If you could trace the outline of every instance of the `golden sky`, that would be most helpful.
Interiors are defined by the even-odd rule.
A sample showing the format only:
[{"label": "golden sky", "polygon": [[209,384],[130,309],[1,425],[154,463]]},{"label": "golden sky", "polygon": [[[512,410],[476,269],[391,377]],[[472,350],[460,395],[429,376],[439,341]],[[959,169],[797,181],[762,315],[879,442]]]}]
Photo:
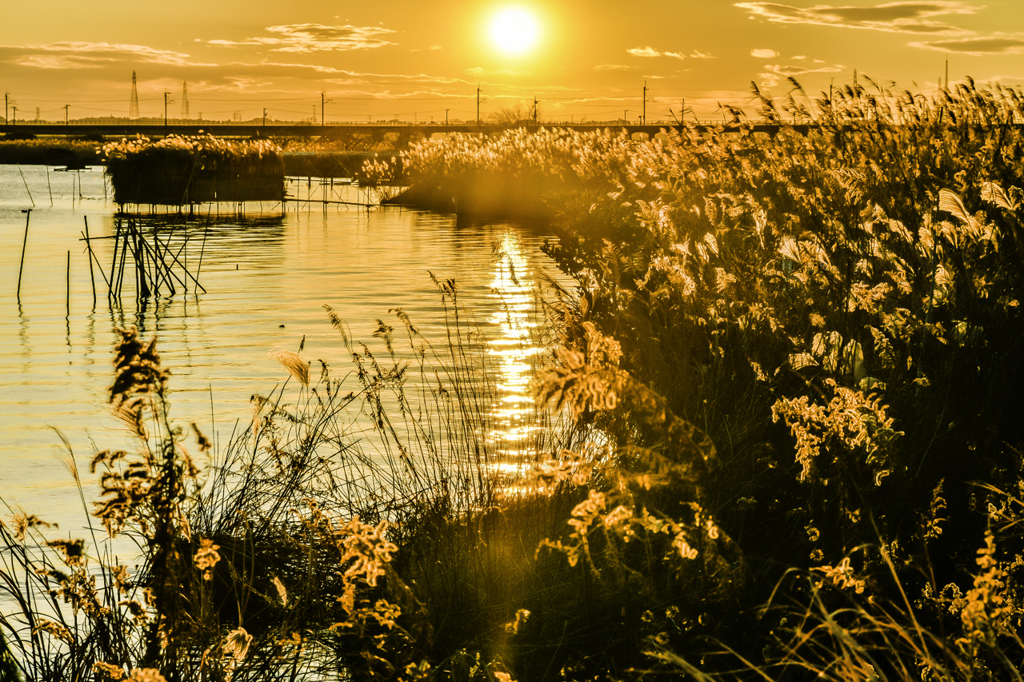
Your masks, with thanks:
[{"label": "golden sky", "polygon": [[[322,92],[327,121],[475,119],[477,86],[481,91],[483,117],[512,106],[532,107],[536,97],[542,121],[635,119],[641,115],[646,80],[648,121],[671,119],[683,103],[700,119],[715,117],[719,102],[749,107],[751,80],[778,98],[789,93],[791,75],[813,96],[835,84],[852,83],[854,69],[880,83],[931,95],[947,63],[952,82],[967,77],[1019,87],[1024,79],[1024,0],[963,0],[734,2],[729,0],[552,0],[468,1],[380,0],[376,2],[178,0],[156,4],[132,0],[4,2],[0,10],[0,85],[17,107],[17,118],[63,120],[66,103],[72,118],[128,114],[132,71],[137,71],[141,115],[163,116],[165,90],[170,92],[169,116],[181,116],[182,84],[187,81],[189,116],[216,119],[267,117],[276,121],[319,118]],[[512,6],[534,17],[537,32],[533,47],[515,55],[502,50],[490,27],[496,13]],[[516,21],[504,18],[512,42],[518,41]]]}]

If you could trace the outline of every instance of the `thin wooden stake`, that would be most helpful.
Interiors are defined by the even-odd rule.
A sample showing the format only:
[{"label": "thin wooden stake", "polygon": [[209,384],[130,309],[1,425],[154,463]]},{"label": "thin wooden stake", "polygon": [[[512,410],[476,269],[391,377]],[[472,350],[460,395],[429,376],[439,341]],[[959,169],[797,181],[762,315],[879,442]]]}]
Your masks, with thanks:
[{"label": "thin wooden stake", "polygon": [[26,189],[29,195],[33,208],[36,207],[36,204],[30,190],[26,179],[19,164],[18,169]]},{"label": "thin wooden stake", "polygon": [[115,270],[117,263],[118,250],[120,242],[121,226],[121,221],[119,217],[115,222],[115,229],[113,255],[111,270],[111,274],[108,286],[108,298],[114,294],[113,287],[115,280]]},{"label": "thin wooden stake", "polygon": [[126,257],[129,245],[129,235],[126,230],[122,237],[121,253],[118,272],[116,295],[119,301],[122,293],[124,272],[126,263]]},{"label": "thin wooden stake", "polygon": [[66,284],[66,317],[70,317],[70,271],[71,253],[69,249],[67,253]]},{"label": "thin wooden stake", "polygon": [[108,295],[110,292],[110,283],[108,282],[106,274],[101,265],[95,252],[91,248],[91,238],[87,237],[85,233],[80,233],[82,236],[82,241],[86,241],[88,252],[92,260],[94,260],[104,282],[104,284],[108,286]]},{"label": "thin wooden stake", "polygon": [[[203,293],[207,293],[204,287],[199,282],[196,276],[192,275],[181,263],[177,256],[170,252],[169,248],[161,243],[161,245],[167,254],[171,256],[173,262],[180,266],[187,277],[193,280],[197,287],[203,291]],[[168,266],[168,271],[180,282],[184,288],[185,285],[184,281],[172,272]]]},{"label": "thin wooden stake", "polygon": [[27,243],[27,239],[30,219],[31,209],[27,209],[24,211],[26,214],[26,224],[23,243],[23,247],[19,269],[18,283],[17,288],[17,298],[20,303],[20,289],[23,270],[23,266]]},{"label": "thin wooden stake", "polygon": [[90,242],[89,241],[89,230],[87,216],[84,216],[86,245],[89,255],[89,267],[93,301],[93,305],[95,308],[96,300],[96,291],[93,268],[93,256]]},{"label": "thin wooden stake", "polygon": [[148,299],[150,295],[150,290],[145,267],[146,262],[145,257],[145,253],[141,248],[142,238],[141,233],[136,224],[133,224],[133,232],[135,240],[133,252],[135,256],[137,274],[139,286],[137,293],[138,296],[144,299]]},{"label": "thin wooden stake", "polygon": [[171,271],[169,266],[167,265],[165,256],[161,252],[161,247],[166,252],[167,250],[159,240],[155,232],[153,234],[154,244],[152,247],[145,242],[143,242],[149,255],[154,268],[154,284],[158,294],[160,281],[162,280],[166,283],[170,290],[170,294],[174,295],[176,292],[173,284],[170,280]]}]

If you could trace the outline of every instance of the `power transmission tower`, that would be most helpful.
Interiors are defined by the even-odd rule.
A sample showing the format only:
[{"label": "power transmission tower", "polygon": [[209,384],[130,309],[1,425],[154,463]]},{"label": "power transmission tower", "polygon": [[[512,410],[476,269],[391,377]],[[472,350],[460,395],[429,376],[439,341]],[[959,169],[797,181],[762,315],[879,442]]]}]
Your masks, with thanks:
[{"label": "power transmission tower", "polygon": [[129,117],[131,119],[138,119],[140,115],[137,87],[136,71],[133,71],[132,78],[132,85],[130,102]]},{"label": "power transmission tower", "polygon": [[187,81],[183,81],[181,109],[181,118],[185,120],[191,119],[190,118],[189,104],[187,86]]}]

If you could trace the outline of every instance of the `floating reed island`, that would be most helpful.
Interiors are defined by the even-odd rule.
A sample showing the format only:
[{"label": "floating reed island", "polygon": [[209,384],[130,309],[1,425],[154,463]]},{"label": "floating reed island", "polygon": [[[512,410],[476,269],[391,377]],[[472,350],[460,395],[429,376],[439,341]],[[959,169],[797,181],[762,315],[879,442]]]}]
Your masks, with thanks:
[{"label": "floating reed island", "polygon": [[132,204],[181,206],[220,202],[281,201],[285,198],[284,163],[280,147],[276,143],[266,140],[224,141],[205,134],[193,137],[171,136],[155,141],[141,136],[104,145],[101,151],[114,191],[114,201],[122,206]]}]

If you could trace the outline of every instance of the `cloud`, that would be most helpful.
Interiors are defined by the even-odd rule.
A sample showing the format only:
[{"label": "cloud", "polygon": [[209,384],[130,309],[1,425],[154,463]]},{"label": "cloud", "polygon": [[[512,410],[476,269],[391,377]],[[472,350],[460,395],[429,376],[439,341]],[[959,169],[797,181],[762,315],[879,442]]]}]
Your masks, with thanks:
[{"label": "cloud", "polygon": [[[679,52],[661,51],[655,49],[649,46],[644,47],[633,48],[625,50],[631,55],[645,58],[668,57],[683,60],[688,57],[684,54]],[[709,58],[701,53],[695,52],[693,56],[700,55],[700,58]]]},{"label": "cloud", "polygon": [[816,68],[807,68],[802,66],[792,65],[775,65],[769,64],[764,66],[765,72],[758,74],[765,86],[772,87],[778,84],[782,78],[794,77],[810,73],[833,73],[840,72],[844,69],[844,65],[834,65]]},{"label": "cloud", "polygon": [[305,23],[273,26],[265,28],[272,36],[248,38],[242,41],[216,40],[207,41],[211,45],[228,47],[245,46],[270,46],[274,52],[295,52],[304,53],[322,51],[346,51],[377,48],[395,44],[381,37],[395,31],[381,27],[331,26],[319,24]]},{"label": "cloud", "polygon": [[662,53],[654,49],[649,46],[641,48],[635,48],[627,49],[627,53],[636,56],[648,58],[659,57]]},{"label": "cloud", "polygon": [[188,54],[156,49],[146,46],[129,44],[85,42],[60,42],[43,45],[13,46],[9,45],[0,45],[0,51],[16,53],[5,61],[33,68],[48,69],[88,69],[99,68],[111,63],[129,60],[133,62],[176,65],[180,66],[191,65]]},{"label": "cloud", "polygon": [[994,34],[989,36],[980,36],[958,39],[916,42],[910,44],[915,47],[937,50],[945,52],[978,56],[988,54],[1024,54],[1024,35],[1018,34]]},{"label": "cloud", "polygon": [[949,35],[964,34],[964,30],[953,25],[934,21],[933,18],[951,15],[964,15],[976,13],[981,7],[957,0],[922,0],[884,3],[866,7],[821,5],[804,8],[770,2],[735,2],[735,6],[746,10],[754,17],[760,17],[774,23],[806,24],[874,30],[890,32],[939,35]]},{"label": "cloud", "polygon": [[527,76],[531,74],[526,71],[518,71],[505,69],[495,70],[487,70],[480,67],[474,67],[465,70],[465,73],[471,76],[493,76],[497,75],[512,76]]},{"label": "cloud", "polygon": [[629,66],[624,65],[612,64],[605,64],[601,65],[598,65],[594,67],[595,70],[602,71],[629,70],[633,68]]},{"label": "cloud", "polygon": [[754,49],[750,51],[752,56],[761,59],[770,59],[779,56],[775,50],[769,49]]},{"label": "cloud", "polygon": [[704,53],[698,50],[694,50],[690,55],[691,58],[700,59],[715,59],[715,57],[709,53]]},{"label": "cloud", "polygon": [[431,76],[422,73],[418,74],[386,74],[367,72],[359,72],[333,69],[333,72],[353,78],[363,79],[362,82],[367,82],[374,79],[378,80],[391,81],[449,84],[468,84],[471,82],[464,79],[435,76]]}]

